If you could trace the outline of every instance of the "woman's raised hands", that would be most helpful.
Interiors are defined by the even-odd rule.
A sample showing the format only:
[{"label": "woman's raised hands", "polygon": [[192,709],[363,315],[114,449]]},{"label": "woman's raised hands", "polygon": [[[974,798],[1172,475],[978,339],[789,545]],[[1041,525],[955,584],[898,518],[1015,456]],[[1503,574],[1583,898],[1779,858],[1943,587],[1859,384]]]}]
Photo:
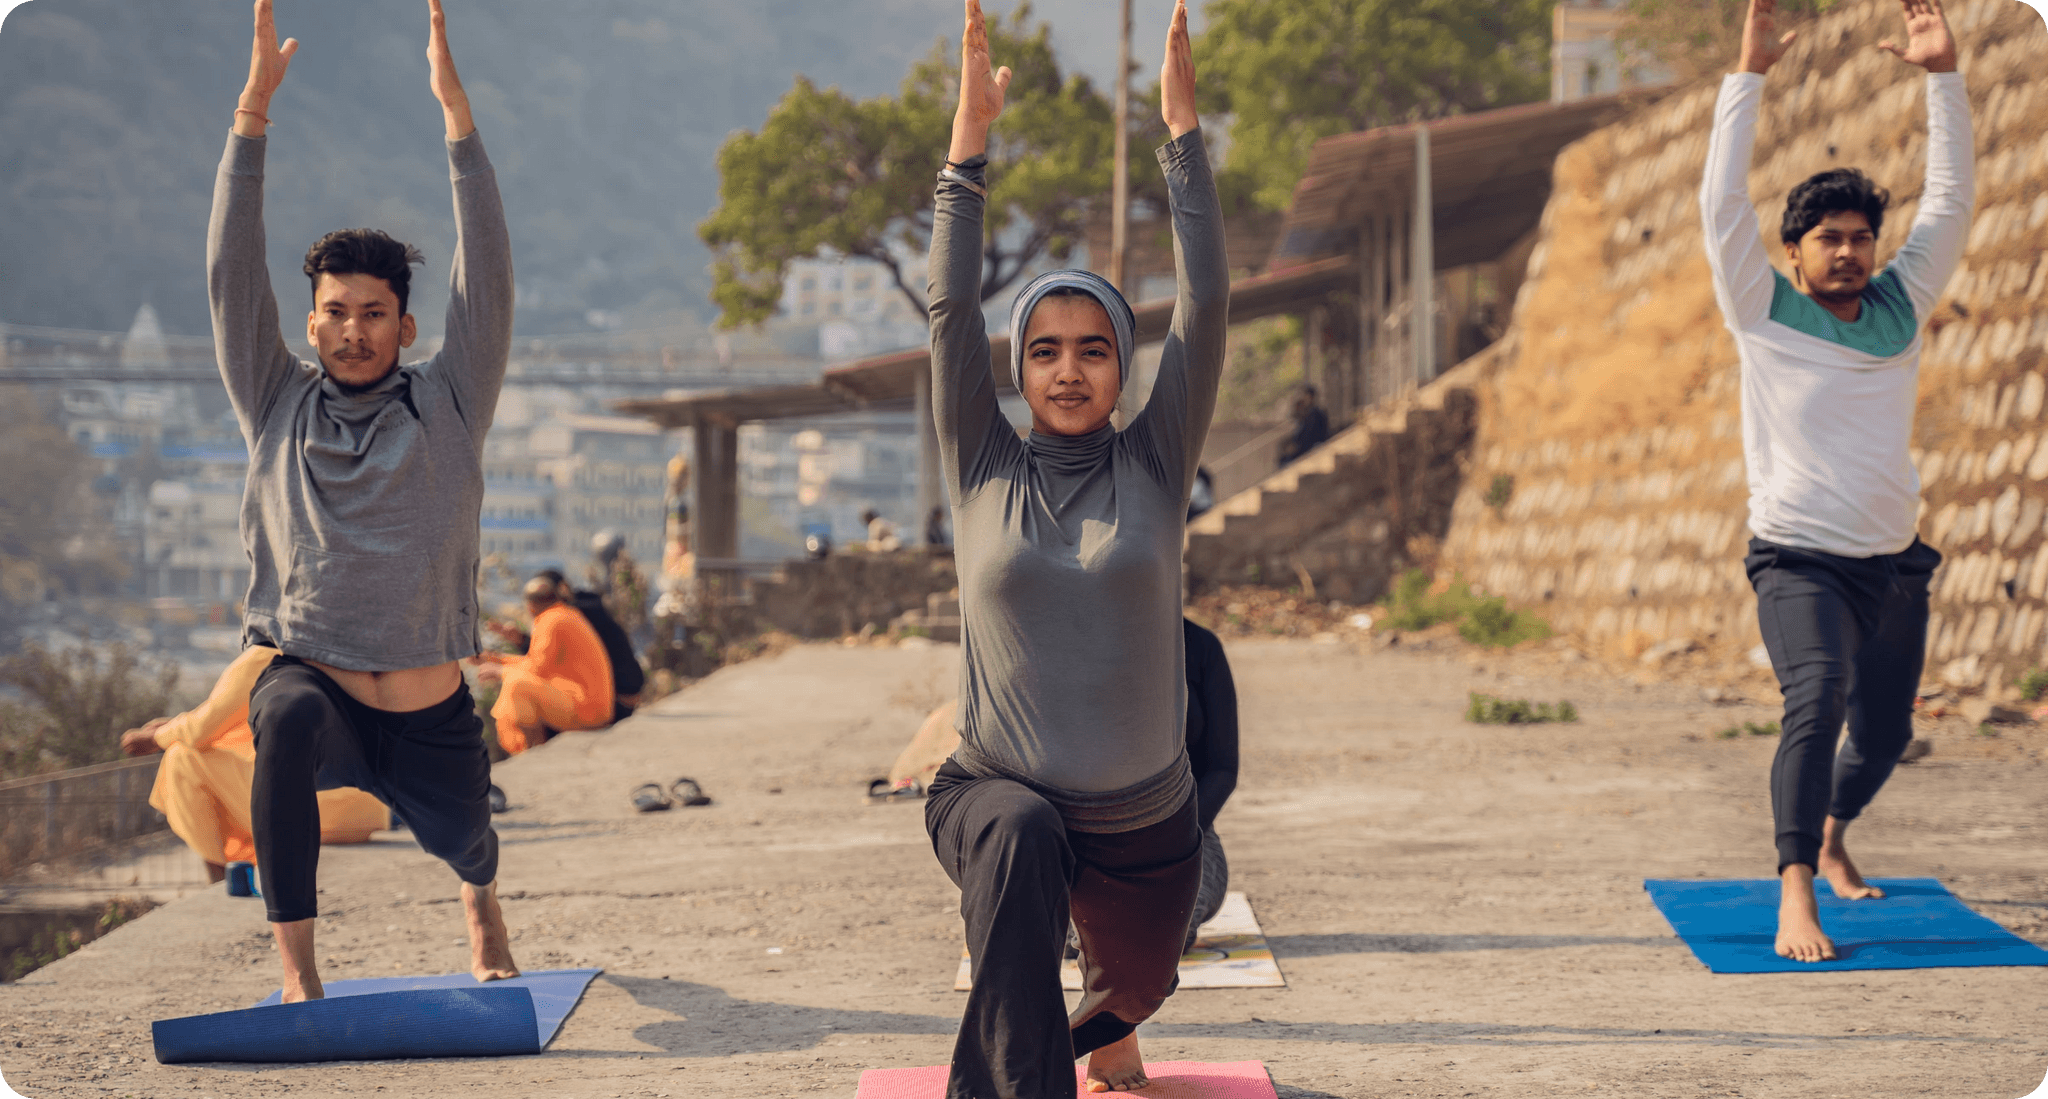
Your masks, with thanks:
[{"label": "woman's raised hands", "polygon": [[952,143],[948,155],[949,161],[960,162],[985,152],[988,128],[1003,110],[1005,92],[1014,76],[1007,65],[992,71],[986,21],[978,0],[965,0],[965,26],[962,39],[959,101],[954,122]]},{"label": "woman's raised hands", "polygon": [[254,7],[254,32],[249,76],[235,113],[234,130],[247,138],[264,136],[268,121],[267,114],[270,101],[284,77],[289,64],[299,45],[297,39],[288,39],[280,46],[278,42],[271,0],[256,0]]},{"label": "woman's raised hands", "polygon": [[1187,26],[1186,0],[1177,0],[1170,24],[1160,78],[1162,118],[1167,125],[1171,136],[1176,139],[1197,128],[1199,124],[1195,103],[1196,85],[1191,43]]}]

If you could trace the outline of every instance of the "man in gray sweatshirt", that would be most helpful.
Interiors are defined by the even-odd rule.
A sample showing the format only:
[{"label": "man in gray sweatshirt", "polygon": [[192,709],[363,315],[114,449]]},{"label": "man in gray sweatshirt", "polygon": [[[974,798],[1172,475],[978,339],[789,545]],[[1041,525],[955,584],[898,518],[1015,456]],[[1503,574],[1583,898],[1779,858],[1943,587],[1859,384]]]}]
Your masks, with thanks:
[{"label": "man in gray sweatshirt", "polygon": [[299,43],[277,41],[270,0],[257,0],[251,67],[218,176],[208,240],[209,293],[219,366],[251,455],[241,528],[253,572],[245,610],[245,641],[281,650],[252,691],[249,716],[256,749],[252,820],[263,894],[284,969],[283,999],[289,1003],[324,995],[313,952],[319,844],[316,790],[347,785],[370,791],[395,809],[426,851],[445,860],[461,879],[475,977],[481,981],[517,976],[495,892],[497,845],[487,802],[489,767],[478,716],[457,663],[479,652],[475,587],[483,480],[480,457],[510,353],[513,299],[509,245],[497,188],[448,49],[440,0],[429,0],[431,86],[444,111],[458,231],[443,347],[426,362],[398,363],[417,331],[406,304],[417,251],[374,230],[339,230],[313,245],[304,264],[313,295],[305,332],[320,361],[302,362],[286,346],[266,265],[261,203],[269,104]]}]

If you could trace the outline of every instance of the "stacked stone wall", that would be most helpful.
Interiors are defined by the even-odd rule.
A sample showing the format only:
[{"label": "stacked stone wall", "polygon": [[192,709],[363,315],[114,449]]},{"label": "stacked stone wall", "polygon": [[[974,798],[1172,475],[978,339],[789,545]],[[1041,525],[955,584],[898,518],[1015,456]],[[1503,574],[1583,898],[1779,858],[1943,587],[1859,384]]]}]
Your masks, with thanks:
[{"label": "stacked stone wall", "polygon": [[951,551],[908,548],[891,552],[841,552],[819,560],[793,560],[785,564],[779,576],[751,583],[751,615],[755,628],[780,630],[803,638],[832,638],[869,628],[884,629],[906,611],[926,609],[930,595],[953,592],[958,582]]},{"label": "stacked stone wall", "polygon": [[[1757,644],[1753,599],[1740,566],[1748,534],[1736,353],[1713,298],[1696,204],[1718,79],[1682,90],[1571,147],[1558,160],[1554,192],[1498,364],[1474,385],[1480,422],[1441,563],[1617,657],[1693,644],[1735,661]],[[2048,80],[2041,77],[2048,41],[2041,17],[2015,0],[1966,0],[1948,5],[1969,87],[1977,150],[1976,209],[1967,255],[1928,324],[1913,452],[1924,484],[1921,535],[1948,557],[1936,580],[1928,678],[2004,692],[2021,669],[2043,663],[2048,631],[2048,440],[2042,415],[2048,363]],[[1813,172],[1838,164],[1861,167],[1896,196],[1878,242],[1881,263],[1903,243],[1917,206],[1924,164],[1926,117],[1921,72],[1874,48],[1877,40],[1900,35],[1898,5],[1888,0],[1856,0],[1809,26],[1768,78],[1751,183],[1763,226],[1776,226],[1789,188]]]}]

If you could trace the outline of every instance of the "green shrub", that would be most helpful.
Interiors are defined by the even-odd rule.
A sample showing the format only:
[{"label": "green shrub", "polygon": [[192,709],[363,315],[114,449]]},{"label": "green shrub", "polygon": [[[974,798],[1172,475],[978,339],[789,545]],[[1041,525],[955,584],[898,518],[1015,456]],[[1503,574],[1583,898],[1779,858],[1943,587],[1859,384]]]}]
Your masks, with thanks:
[{"label": "green shrub", "polygon": [[1457,627],[1461,637],[1472,643],[1492,647],[1506,647],[1528,640],[1548,637],[1551,632],[1546,622],[1531,614],[1507,609],[1504,599],[1495,597],[1477,600],[1467,612],[1465,618]]},{"label": "green shrub", "polygon": [[2019,688],[2023,699],[2031,702],[2041,700],[2044,691],[2048,691],[2048,672],[2040,668],[2032,668],[2021,675],[2016,684]]},{"label": "green shrub", "polygon": [[1528,640],[1550,636],[1550,627],[1540,618],[1527,612],[1510,610],[1503,598],[1474,595],[1467,583],[1458,580],[1441,593],[1430,593],[1431,578],[1421,570],[1410,570],[1397,579],[1383,604],[1389,612],[1380,627],[1408,631],[1425,629],[1444,622],[1457,622],[1459,635],[1470,643],[1492,647],[1506,647]]},{"label": "green shrub", "polygon": [[1533,703],[1527,700],[1508,700],[1472,691],[1468,696],[1468,706],[1465,717],[1468,722],[1487,724],[1507,724],[1562,723],[1576,722],[1579,716],[1574,704],[1568,701],[1554,703]]},{"label": "green shrub", "polygon": [[1734,739],[1746,733],[1752,736],[1779,736],[1781,732],[1778,722],[1774,721],[1760,724],[1755,722],[1746,721],[1738,725],[1732,725],[1716,732],[1715,737],[1722,739]]},{"label": "green shrub", "polygon": [[1483,503],[1495,511],[1498,517],[1512,498],[1514,486],[1514,479],[1512,475],[1503,473],[1493,477],[1483,498]]}]

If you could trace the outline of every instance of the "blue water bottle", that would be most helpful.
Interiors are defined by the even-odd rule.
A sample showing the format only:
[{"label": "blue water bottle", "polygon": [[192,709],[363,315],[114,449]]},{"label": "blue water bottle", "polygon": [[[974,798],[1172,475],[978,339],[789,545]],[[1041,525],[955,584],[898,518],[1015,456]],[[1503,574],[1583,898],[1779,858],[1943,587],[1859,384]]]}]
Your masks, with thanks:
[{"label": "blue water bottle", "polygon": [[230,896],[245,897],[261,896],[256,883],[254,864],[247,861],[232,861],[226,865],[226,879],[227,891]]}]

